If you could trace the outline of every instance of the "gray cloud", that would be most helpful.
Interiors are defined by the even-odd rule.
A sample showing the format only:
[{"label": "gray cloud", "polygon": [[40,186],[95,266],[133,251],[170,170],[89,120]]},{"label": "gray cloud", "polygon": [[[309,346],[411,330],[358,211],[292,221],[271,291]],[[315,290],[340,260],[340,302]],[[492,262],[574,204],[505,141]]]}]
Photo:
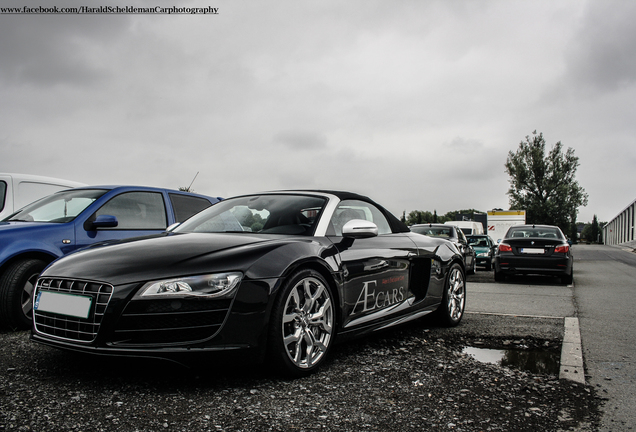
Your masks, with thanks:
[{"label": "gray cloud", "polygon": [[94,85],[108,77],[108,71],[99,58],[103,44],[113,42],[126,27],[129,21],[127,17],[114,16],[110,17],[92,16],[46,15],[5,15],[0,18],[0,50],[3,59],[0,63],[0,79],[11,85],[29,84],[39,86],[50,86],[59,84],[78,85]]},{"label": "gray cloud", "polygon": [[325,149],[327,142],[327,138],[323,133],[298,131],[291,130],[289,131],[284,131],[277,133],[274,137],[274,142],[280,143],[292,149],[303,150],[314,150]]},{"label": "gray cloud", "polygon": [[[468,208],[506,207],[508,182],[503,167],[507,153],[536,128],[551,142],[561,141],[581,156],[580,182],[590,194],[590,205],[581,212],[584,221],[600,210],[609,216],[632,200],[630,159],[633,146],[636,88],[633,84],[634,34],[626,18],[635,15],[631,3],[593,0],[533,1],[405,1],[390,3],[374,0],[303,2],[292,0],[244,2],[217,0],[218,16],[164,16],[142,15],[106,16],[0,16],[0,170],[71,178],[86,183],[135,183],[170,187],[187,186],[198,170],[195,191],[222,197],[264,189],[319,188],[348,189],[372,196],[397,214],[415,209],[445,211]],[[135,5],[156,4],[153,0],[136,0]],[[66,0],[64,5],[80,4],[83,0]],[[596,173],[612,172],[611,178]]]},{"label": "gray cloud", "polygon": [[603,90],[613,90],[636,83],[636,16],[636,3],[622,0],[610,0],[599,2],[590,2],[585,15],[566,55],[568,74],[578,82]]}]

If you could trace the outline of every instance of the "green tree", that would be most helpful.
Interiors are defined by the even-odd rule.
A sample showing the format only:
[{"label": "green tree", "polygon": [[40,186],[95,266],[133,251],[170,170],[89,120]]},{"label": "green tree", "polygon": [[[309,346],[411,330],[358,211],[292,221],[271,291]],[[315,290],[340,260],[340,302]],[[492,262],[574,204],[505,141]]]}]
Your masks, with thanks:
[{"label": "green tree", "polygon": [[595,214],[592,221],[591,228],[591,240],[595,242],[599,241],[599,236],[600,232],[598,220],[596,214]]},{"label": "green tree", "polygon": [[443,217],[443,221],[456,221],[457,219],[457,215],[459,214],[472,215],[476,213],[484,213],[480,211],[475,209],[465,209],[463,210],[459,210],[447,212]]},{"label": "green tree", "polygon": [[600,237],[601,231],[598,220],[596,215],[594,215],[593,219],[591,224],[586,224],[582,232],[582,236],[589,242],[598,242],[601,240]]},{"label": "green tree", "polygon": [[415,210],[410,212],[406,218],[406,224],[409,225],[419,224],[426,223],[433,223],[434,219],[434,215],[430,212],[426,211]]},{"label": "green tree", "polygon": [[484,213],[474,209],[466,209],[464,210],[459,210],[447,212],[445,215],[438,215],[436,210],[432,213],[428,211],[415,210],[410,212],[406,217],[404,212],[402,217],[406,224],[410,226],[410,225],[426,223],[443,223],[447,221],[455,221],[457,214],[463,214]]},{"label": "green tree", "polygon": [[563,232],[570,232],[571,224],[575,222],[578,207],[587,205],[588,196],[584,189],[577,182],[575,176],[579,161],[571,147],[563,154],[561,142],[557,142],[546,156],[546,145],[542,134],[534,131],[532,137],[526,135],[526,140],[521,142],[516,152],[510,151],[505,166],[506,172],[510,177],[510,187],[508,191],[510,207],[514,209],[526,209],[527,223],[556,225],[560,227]]},{"label": "green tree", "polygon": [[[577,243],[579,238],[578,224],[576,221],[576,212],[571,215],[570,233],[569,235],[570,239],[573,243]],[[565,231],[564,234],[566,233]]]}]

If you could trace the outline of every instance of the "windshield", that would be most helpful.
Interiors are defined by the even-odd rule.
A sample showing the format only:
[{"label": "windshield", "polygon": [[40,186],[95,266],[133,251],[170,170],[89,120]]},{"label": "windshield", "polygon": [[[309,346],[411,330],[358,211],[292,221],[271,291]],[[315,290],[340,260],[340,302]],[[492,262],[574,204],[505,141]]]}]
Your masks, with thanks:
[{"label": "windshield", "polygon": [[452,236],[452,228],[448,227],[433,227],[426,226],[422,227],[411,227],[411,231],[416,233],[434,237],[449,238]]},{"label": "windshield", "polygon": [[489,243],[486,237],[487,236],[467,236],[467,240],[469,245],[476,247],[490,247]]},{"label": "windshield", "polygon": [[192,217],[174,230],[176,232],[231,232],[300,235],[313,235],[320,214],[326,202],[326,198],[301,195],[257,195],[253,196],[239,197],[222,201]]},{"label": "windshield", "polygon": [[72,221],[76,217],[85,209],[96,200],[107,192],[107,190],[72,190],[59,192],[48,196],[28,205],[16,213],[4,220],[6,221],[64,223]]},{"label": "windshield", "polygon": [[555,227],[537,227],[523,227],[519,228],[511,227],[507,234],[505,238],[542,238],[559,239],[563,239],[563,236],[559,228]]}]

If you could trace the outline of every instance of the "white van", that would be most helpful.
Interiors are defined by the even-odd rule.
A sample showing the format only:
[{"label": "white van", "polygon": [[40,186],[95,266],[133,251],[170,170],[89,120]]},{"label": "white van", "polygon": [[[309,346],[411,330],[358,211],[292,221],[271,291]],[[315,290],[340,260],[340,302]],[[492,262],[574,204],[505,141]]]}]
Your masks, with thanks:
[{"label": "white van", "polygon": [[483,235],[484,233],[483,225],[481,223],[472,221],[448,221],[444,224],[453,225],[459,228],[466,235]]},{"label": "white van", "polygon": [[67,180],[41,176],[23,174],[5,173],[0,173],[0,221],[12,214],[23,207],[39,199],[61,190],[77,187],[86,186],[85,184]]}]

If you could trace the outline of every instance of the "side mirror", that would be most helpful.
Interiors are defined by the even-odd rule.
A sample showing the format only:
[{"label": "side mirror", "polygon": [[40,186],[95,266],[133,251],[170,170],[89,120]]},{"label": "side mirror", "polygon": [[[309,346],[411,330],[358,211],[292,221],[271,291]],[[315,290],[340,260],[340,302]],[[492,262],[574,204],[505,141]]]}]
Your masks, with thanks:
[{"label": "side mirror", "polygon": [[116,217],[111,215],[98,215],[95,220],[90,223],[91,229],[100,228],[110,228],[118,226],[118,221]]},{"label": "side mirror", "polygon": [[359,238],[365,238],[374,237],[378,235],[378,229],[377,225],[372,222],[364,220],[358,219],[353,219],[348,222],[344,225],[342,229],[342,233],[343,237],[356,239]]}]

